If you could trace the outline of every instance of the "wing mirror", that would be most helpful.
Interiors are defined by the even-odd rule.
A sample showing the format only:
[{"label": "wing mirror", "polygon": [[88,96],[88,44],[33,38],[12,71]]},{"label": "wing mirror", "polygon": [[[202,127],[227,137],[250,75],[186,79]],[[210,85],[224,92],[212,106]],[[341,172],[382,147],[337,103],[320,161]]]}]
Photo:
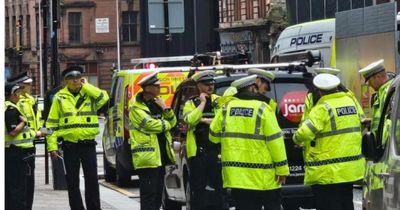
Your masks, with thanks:
[{"label": "wing mirror", "polygon": [[369,160],[375,160],[377,155],[376,146],[377,146],[376,143],[374,134],[370,132],[368,132],[364,134],[362,138],[362,153],[368,161]]}]

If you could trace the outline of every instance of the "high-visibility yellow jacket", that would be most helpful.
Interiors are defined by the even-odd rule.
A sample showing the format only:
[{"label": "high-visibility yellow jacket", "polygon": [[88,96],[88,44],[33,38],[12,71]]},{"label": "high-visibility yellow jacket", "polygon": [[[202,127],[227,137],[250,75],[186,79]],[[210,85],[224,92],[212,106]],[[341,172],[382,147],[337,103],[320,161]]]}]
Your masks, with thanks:
[{"label": "high-visibility yellow jacket", "polygon": [[[5,133],[5,147],[7,148],[11,146],[12,145],[23,148],[30,148],[34,147],[33,142],[34,136],[35,138],[35,131],[32,130],[26,125],[22,131],[15,136],[10,136],[7,130],[4,125]],[[23,117],[26,117],[23,113],[19,108],[18,106],[13,103],[9,101],[5,101],[5,109],[6,111],[9,107],[13,107],[16,109],[21,113]]]},{"label": "high-visibility yellow jacket", "polygon": [[[42,115],[41,111],[38,107],[37,102],[34,97],[27,93],[21,95],[17,105],[18,105],[20,109],[24,114],[26,117],[28,122],[28,126],[35,131],[38,131],[43,125],[42,119]],[[33,106],[36,106],[36,111],[34,110]]]},{"label": "high-visibility yellow jacket", "polygon": [[160,119],[154,118],[145,103],[136,100],[129,108],[130,111],[129,116],[130,124],[129,129],[133,164],[135,169],[148,168],[155,168],[162,165],[161,158],[161,154],[159,146],[157,134],[162,133],[166,136],[167,141],[166,146],[166,152],[169,159],[172,163],[175,163],[176,158],[172,148],[172,138],[169,130],[175,126],[176,122],[176,118],[173,110],[165,110]]},{"label": "high-visibility yellow jacket", "polygon": [[[79,93],[75,96],[65,87],[55,94],[53,99],[48,118],[46,122],[46,127],[54,131],[47,139],[48,143],[48,151],[50,152],[58,149],[57,142],[57,138],[61,138],[65,141],[76,143],[80,140],[93,140],[98,133],[100,132],[97,112],[103,105],[107,103],[109,97],[106,91],[100,89],[88,83],[84,83]],[[78,108],[76,107],[79,101],[81,102]]]},{"label": "high-visibility yellow jacket", "polygon": [[[305,103],[304,110],[301,120],[301,122],[303,122],[307,119],[310,112],[314,105],[314,97],[312,92],[311,92],[307,94],[304,103]],[[345,93],[354,100],[355,103],[357,107],[357,110],[359,110],[361,119],[362,120],[366,117],[362,108],[360,104],[352,91],[348,90]]]},{"label": "high-visibility yellow jacket", "polygon": [[379,88],[375,95],[372,107],[372,119],[373,117],[371,124],[371,132],[376,135],[376,134],[379,124],[380,117],[382,112],[386,96],[389,88],[393,80],[389,80]]},{"label": "high-visibility yellow jacket", "polygon": [[289,174],[289,170],[283,137],[274,112],[266,103],[256,100],[249,100],[233,99],[225,104],[225,106],[217,110],[217,113],[210,127],[210,140],[215,143],[221,143],[221,156],[222,164],[223,184],[224,188],[232,188],[258,190],[270,190],[280,188],[279,184],[276,180],[276,175],[285,176]]},{"label": "high-visibility yellow jacket", "polygon": [[365,161],[361,153],[361,128],[360,111],[357,107],[353,99],[343,92],[339,92],[323,96],[311,111],[308,118],[301,125],[293,137],[294,142],[298,144],[303,144],[304,148],[305,172],[305,184],[311,185],[316,184],[329,184],[349,182],[355,181],[363,178]]},{"label": "high-visibility yellow jacket", "polygon": [[[190,99],[185,103],[183,111],[183,115],[185,123],[187,123],[188,127],[188,130],[186,140],[186,149],[187,157],[189,158],[195,156],[196,156],[197,149],[196,138],[194,133],[197,125],[203,117],[214,118],[216,110],[214,107],[214,112],[210,113],[204,113],[198,109],[193,100],[194,99]],[[212,93],[211,98],[211,102],[216,104],[215,100],[220,97]],[[209,140],[207,139],[203,139],[207,141]]]}]

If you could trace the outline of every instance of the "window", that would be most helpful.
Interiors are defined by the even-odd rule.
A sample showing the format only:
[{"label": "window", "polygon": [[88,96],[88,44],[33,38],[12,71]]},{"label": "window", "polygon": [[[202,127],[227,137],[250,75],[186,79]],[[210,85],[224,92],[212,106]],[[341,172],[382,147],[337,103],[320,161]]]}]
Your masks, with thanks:
[{"label": "window", "polygon": [[18,20],[19,22],[18,21],[19,25],[18,23],[18,29],[17,29],[19,33],[19,39],[21,48],[22,50],[22,46],[23,48],[25,41],[24,43],[24,38],[23,33],[24,25],[23,16],[21,15]]},{"label": "window", "polygon": [[31,47],[31,30],[30,19],[30,15],[27,15],[26,18],[26,45],[27,47]]},{"label": "window", "polygon": [[68,14],[68,18],[69,38],[69,42],[74,43],[81,43],[81,33],[82,23],[81,16],[81,12],[71,12],[69,13]]},{"label": "window", "polygon": [[123,35],[122,40],[126,42],[130,42],[137,41],[137,12],[133,11],[126,11],[122,12],[122,31]]},{"label": "window", "polygon": [[258,14],[260,18],[265,17],[266,17],[267,12],[266,11],[267,3],[266,5],[266,0],[259,0],[258,5]]},{"label": "window", "polygon": [[234,7],[234,20],[236,21],[241,20],[241,4],[240,0],[235,0]]},{"label": "window", "polygon": [[9,26],[9,17],[6,17],[5,24],[5,46],[7,49],[10,45],[10,33],[9,29],[10,31]]},{"label": "window", "polygon": [[254,12],[253,0],[247,0],[246,3],[246,19],[248,19],[249,20],[254,18],[253,10]]}]

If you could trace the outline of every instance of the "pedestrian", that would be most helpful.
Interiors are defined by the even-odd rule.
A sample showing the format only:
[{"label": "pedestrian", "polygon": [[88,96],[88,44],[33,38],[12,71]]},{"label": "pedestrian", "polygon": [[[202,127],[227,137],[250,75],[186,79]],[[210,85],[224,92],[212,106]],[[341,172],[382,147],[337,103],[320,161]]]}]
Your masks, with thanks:
[{"label": "pedestrian", "polygon": [[293,137],[293,141],[304,148],[305,174],[304,179],[304,183],[311,186],[315,199],[316,206],[318,210],[350,210],[354,209],[353,202],[353,183],[363,178],[365,161],[361,152],[361,119],[360,112],[354,100],[344,92],[338,90],[338,86],[340,82],[339,78],[330,74],[319,74],[313,79],[313,83],[319,90],[321,97],[312,109],[308,117],[301,125]]},{"label": "pedestrian", "polygon": [[34,160],[35,150],[33,142],[33,138],[41,136],[41,132],[30,129],[27,122],[26,117],[17,105],[20,98],[21,88],[17,83],[9,83],[5,85],[5,168],[5,210],[23,210],[30,209],[32,205],[33,193],[33,189],[29,188],[34,186],[34,181],[31,177],[34,172]]},{"label": "pedestrian", "polygon": [[270,71],[265,70],[256,68],[252,68],[248,70],[248,74],[251,75],[257,75],[256,83],[258,91],[265,98],[264,102],[266,102],[276,113],[277,105],[277,104],[275,100],[267,96],[267,92],[271,91],[271,83],[275,78],[275,74]]},{"label": "pedestrian", "polygon": [[[304,109],[304,111],[300,122],[304,122],[308,117],[309,113],[314,105],[317,104],[318,101],[321,97],[317,88],[312,88],[307,94],[304,103],[305,104]],[[366,119],[364,112],[360,104],[352,91],[346,88],[343,84],[339,84],[338,86],[338,90],[344,92],[348,94],[348,96],[352,97],[357,107],[357,111],[358,109],[362,118],[363,123]],[[315,68],[314,70],[317,75],[320,74],[324,73],[329,74],[336,76],[340,74],[341,70],[332,68]]]},{"label": "pedestrian", "polygon": [[256,84],[256,75],[252,75],[235,81],[230,85],[236,88],[238,92],[234,95],[235,99],[228,101],[222,108],[218,110],[216,115],[210,126],[210,132],[209,137],[212,142],[221,144],[221,157],[223,184],[223,188],[231,188],[234,202],[237,210],[261,210],[262,206],[267,210],[281,210],[281,184],[285,183],[285,179],[289,174],[289,170],[283,137],[274,112],[271,107],[264,102],[259,100]]},{"label": "pedestrian", "polygon": [[134,167],[137,172],[139,177],[140,199],[141,210],[158,210],[161,205],[164,183],[165,167],[166,165],[175,163],[175,154],[172,148],[172,138],[169,132],[176,123],[176,118],[172,109],[168,108],[163,100],[159,97],[160,93],[160,82],[157,77],[158,72],[156,71],[141,79],[138,84],[142,87],[143,91],[138,93],[135,100],[129,109],[130,130],[129,128],[130,135],[132,158]]},{"label": "pedestrian", "polygon": [[183,111],[184,121],[188,126],[188,131],[186,141],[186,153],[188,160],[189,170],[190,198],[190,210],[217,209],[223,209],[224,198],[222,190],[222,180],[220,167],[218,163],[218,156],[220,153],[220,145],[214,144],[210,142],[208,137],[209,127],[215,115],[217,108],[216,99],[220,97],[213,93],[215,89],[215,72],[211,70],[195,73],[192,78],[196,83],[198,94],[192,97],[185,103]]},{"label": "pedestrian", "polygon": [[54,97],[46,123],[46,127],[55,131],[47,138],[48,144],[48,150],[52,158],[56,159],[59,155],[57,151],[58,149],[57,141],[61,141],[65,165],[69,202],[70,206],[72,210],[83,210],[84,208],[79,187],[79,180],[80,164],[82,164],[85,182],[85,196],[86,208],[89,210],[100,210],[100,200],[97,168],[96,145],[95,136],[100,132],[97,112],[109,99],[107,92],[96,87],[88,83],[86,79],[82,77],[83,68],[76,66],[71,66],[61,73],[65,83],[65,87],[57,92]]},{"label": "pedestrian", "polygon": [[[19,83],[21,90],[20,98],[17,105],[19,109],[27,119],[27,124],[30,129],[34,131],[38,131],[43,126],[41,116],[41,110],[39,109],[37,99],[30,95],[33,81],[28,75],[26,71],[21,74],[9,79],[9,82]],[[35,166],[35,156],[31,156],[27,161],[31,170],[30,176],[27,176],[27,201],[26,210],[31,210],[32,208],[34,196],[35,170],[34,172]],[[33,147],[34,152],[35,154],[35,147]]]},{"label": "pedestrian", "polygon": [[[384,102],[389,88],[393,80],[389,78],[384,66],[384,61],[385,60],[381,59],[370,64],[359,71],[360,74],[364,77],[365,81],[368,85],[374,89],[375,93],[371,98],[372,112],[372,118],[371,127],[370,131],[376,136],[377,131],[382,110],[383,110]],[[383,139],[383,143],[385,143],[386,139]]]}]

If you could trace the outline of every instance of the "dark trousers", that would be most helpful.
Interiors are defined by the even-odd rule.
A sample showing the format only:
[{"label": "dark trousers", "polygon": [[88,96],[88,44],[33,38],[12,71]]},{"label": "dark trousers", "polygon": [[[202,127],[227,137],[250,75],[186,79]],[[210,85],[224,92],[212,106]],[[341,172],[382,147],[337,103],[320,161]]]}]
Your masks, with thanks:
[{"label": "dark trousers", "polygon": [[72,143],[64,141],[62,146],[64,153],[64,160],[66,171],[66,177],[68,190],[69,202],[71,210],[84,210],[84,208],[79,187],[79,178],[80,164],[82,164],[83,171],[84,175],[85,185],[85,198],[86,206],[88,210],[100,210],[100,200],[98,179],[97,170],[97,160],[95,146],[95,142],[86,144],[82,143]]},{"label": "dark trousers", "polygon": [[342,183],[338,184],[318,185],[312,185],[312,189],[315,199],[316,206],[318,210],[354,210],[353,199],[353,183]]},{"label": "dark trousers", "polygon": [[141,210],[159,210],[161,206],[162,200],[162,195],[164,184],[164,180],[165,170],[164,166],[160,166],[162,167],[152,168],[138,169],[136,170],[138,174],[139,178],[140,196],[140,202]]},{"label": "dark trousers", "polygon": [[281,210],[281,190],[279,189],[262,191],[252,190],[236,189],[232,189],[232,196],[234,200],[235,204],[235,210],[261,210],[263,205],[264,210]]},{"label": "dark trousers", "polygon": [[189,158],[189,167],[190,171],[189,175],[190,191],[190,200],[191,210],[216,210],[227,209],[229,208],[228,204],[225,200],[225,194],[222,188],[221,168],[218,164],[218,152],[210,152],[198,151],[196,156]]},{"label": "dark trousers", "polygon": [[15,147],[11,148],[6,148],[5,153],[5,210],[29,210],[32,208],[34,187],[34,148],[30,149],[25,149]]}]

